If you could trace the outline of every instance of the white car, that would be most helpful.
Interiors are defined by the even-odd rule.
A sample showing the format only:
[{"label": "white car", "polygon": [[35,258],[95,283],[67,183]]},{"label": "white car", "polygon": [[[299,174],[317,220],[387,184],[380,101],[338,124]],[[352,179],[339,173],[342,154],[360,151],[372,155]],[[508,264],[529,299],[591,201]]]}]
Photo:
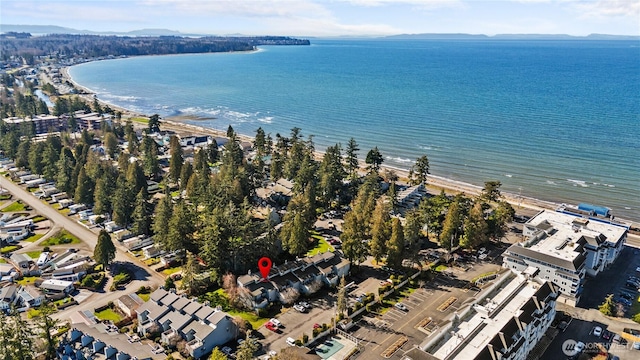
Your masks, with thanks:
[{"label": "white car", "polygon": [[271,318],[270,321],[272,324],[279,328],[280,327],[282,327],[282,323],[278,320],[274,318]]},{"label": "white car", "polygon": [[592,334],[597,337],[599,338],[602,334],[602,328],[598,326],[597,326],[593,328]]},{"label": "white car", "polygon": [[306,308],[300,304],[297,304],[292,307],[299,312],[304,313],[306,312]]},{"label": "white car", "polygon": [[405,304],[399,302],[394,305],[397,309],[398,309],[405,312],[408,312],[409,310]]},{"label": "white car", "polygon": [[296,346],[295,341],[296,340],[290,337],[289,336],[286,340],[287,345],[292,346]]}]

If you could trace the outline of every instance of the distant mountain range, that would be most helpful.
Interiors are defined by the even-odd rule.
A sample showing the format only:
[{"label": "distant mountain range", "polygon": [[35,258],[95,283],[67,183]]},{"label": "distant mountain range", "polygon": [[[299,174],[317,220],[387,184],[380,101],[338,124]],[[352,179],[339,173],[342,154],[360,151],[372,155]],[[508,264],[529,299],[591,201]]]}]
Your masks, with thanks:
[{"label": "distant mountain range", "polygon": [[[358,37],[362,38],[400,39],[407,40],[479,40],[483,39],[494,40],[640,40],[640,36],[630,35],[620,35],[592,34],[585,36],[575,36],[563,34],[500,34],[491,36],[480,34],[450,33],[446,34],[430,33],[425,33],[421,34],[403,34],[381,37]],[[51,25],[22,25],[0,24],[0,33],[11,32],[25,32],[33,35],[54,34],[79,34],[102,35],[133,36],[209,36],[214,34],[206,34],[184,33],[178,31],[166,29],[142,29],[125,32],[80,30],[66,27]],[[246,36],[239,34],[224,34],[221,36]],[[347,39],[352,37],[339,37]]]},{"label": "distant mountain range", "polygon": [[466,34],[462,33],[456,34],[448,34],[426,33],[424,34],[403,34],[384,37],[386,39],[402,39],[409,40],[413,39],[434,40],[477,40],[481,39],[494,40],[640,40],[640,36],[625,35],[592,34],[585,36],[576,36],[564,34],[499,34],[491,36],[480,34]]},{"label": "distant mountain range", "polygon": [[81,30],[65,27],[53,25],[22,25],[0,24],[0,33],[13,32],[23,32],[30,33],[33,35],[56,34],[76,34],[99,35],[137,36],[205,36],[205,34],[194,34],[182,33],[178,31],[166,29],[142,29],[125,32],[107,31],[101,31]]}]

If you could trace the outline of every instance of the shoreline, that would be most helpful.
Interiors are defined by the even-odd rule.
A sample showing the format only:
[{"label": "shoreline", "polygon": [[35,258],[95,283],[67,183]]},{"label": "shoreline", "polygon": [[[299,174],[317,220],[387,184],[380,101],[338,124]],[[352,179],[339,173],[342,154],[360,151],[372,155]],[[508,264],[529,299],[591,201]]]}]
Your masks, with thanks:
[{"label": "shoreline", "polygon": [[[226,130],[206,127],[186,123],[186,121],[211,120],[207,118],[188,115],[179,115],[161,119],[164,129],[172,130],[178,133],[187,134],[191,132],[198,132],[215,136],[226,137]],[[478,195],[483,187],[461,181],[430,174],[427,178],[427,187],[431,193],[437,193],[443,190],[449,194],[464,193],[468,195]],[[525,209],[537,212],[544,209],[553,210],[559,207],[562,203],[544,200],[508,192],[501,191],[504,200],[509,202],[518,213]],[[96,93],[90,89],[75,82],[70,75],[68,70],[71,66],[65,66],[60,69],[63,79],[67,80],[77,88],[87,93],[78,95],[91,102]],[[97,98],[100,103],[122,112],[122,119],[138,117],[146,118],[150,116],[112,104]],[[394,171],[400,178],[399,182],[406,183],[409,170],[383,164],[380,168]],[[239,140],[253,142],[253,136],[244,134],[238,134]],[[320,160],[324,153],[316,149],[315,157]],[[623,219],[632,226],[638,221]],[[133,122],[135,127],[142,127],[140,123]],[[365,161],[360,159],[361,169]]]}]

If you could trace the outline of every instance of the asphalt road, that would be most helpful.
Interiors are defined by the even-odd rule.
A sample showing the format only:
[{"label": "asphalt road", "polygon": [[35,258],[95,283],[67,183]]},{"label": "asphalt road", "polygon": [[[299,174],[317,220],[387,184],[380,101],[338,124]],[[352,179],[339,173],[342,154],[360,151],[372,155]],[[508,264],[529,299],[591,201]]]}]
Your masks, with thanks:
[{"label": "asphalt road", "polygon": [[[54,224],[66,230],[80,239],[88,245],[91,249],[95,248],[97,241],[97,234],[83,226],[73,219],[60,213],[47,204],[43,203],[27,191],[4,176],[0,176],[0,186],[12,193],[15,198],[22,200],[23,204],[29,205],[34,210],[40,214],[50,219]],[[145,285],[149,286],[163,284],[165,280],[164,276],[145,266],[129,253],[117,242],[117,241],[113,241],[117,248],[115,261],[131,267],[134,272],[134,283],[137,287],[129,286],[130,289],[137,289],[140,285]],[[113,292],[100,295],[98,300],[105,303],[114,296],[119,297],[124,292]],[[94,302],[92,298],[98,297],[95,294],[89,299],[84,302],[87,303]],[[72,306],[71,310],[79,310]]]}]

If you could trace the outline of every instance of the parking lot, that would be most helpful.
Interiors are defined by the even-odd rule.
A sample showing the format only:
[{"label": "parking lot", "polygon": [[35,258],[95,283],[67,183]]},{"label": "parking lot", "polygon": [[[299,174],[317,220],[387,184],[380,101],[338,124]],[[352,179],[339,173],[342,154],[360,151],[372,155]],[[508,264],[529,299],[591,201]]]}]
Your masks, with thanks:
[{"label": "parking lot", "polygon": [[[614,294],[614,298],[619,298],[621,293],[625,292],[636,295],[630,300],[637,303],[638,295],[637,290],[626,286],[625,285],[629,276],[633,276],[640,277],[640,272],[636,272],[636,267],[640,266],[640,250],[625,246],[618,258],[609,268],[601,273],[594,279],[589,279],[585,284],[583,293],[578,306],[582,308],[597,308],[604,300],[607,295]],[[634,315],[632,307],[626,305],[626,316],[629,317]],[[640,310],[636,304],[636,311]]]},{"label": "parking lot", "polygon": [[[608,332],[606,325],[595,321],[586,321],[577,319],[573,319],[564,332],[559,332],[539,360],[547,360],[566,359],[571,357],[567,355],[567,344],[571,344],[581,342],[585,344],[583,353],[590,357],[598,354],[602,349],[606,349],[613,355],[617,356],[622,360],[634,360],[640,358],[640,350],[635,350],[631,344],[622,342],[620,343],[612,341],[615,334]],[[602,336],[595,336],[594,331],[595,327],[600,327],[603,331]],[[584,359],[584,355],[580,357]]]}]

